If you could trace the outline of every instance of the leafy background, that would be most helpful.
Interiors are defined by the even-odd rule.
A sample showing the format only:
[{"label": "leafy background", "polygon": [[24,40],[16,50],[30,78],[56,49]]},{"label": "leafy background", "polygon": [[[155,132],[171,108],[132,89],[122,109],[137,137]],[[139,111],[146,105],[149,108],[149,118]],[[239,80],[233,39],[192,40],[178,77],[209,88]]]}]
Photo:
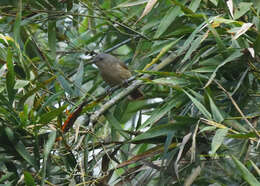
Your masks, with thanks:
[{"label": "leafy background", "polygon": [[[212,185],[260,185],[259,154],[259,85],[260,75],[259,64],[260,46],[259,1],[224,0],[128,0],[91,0],[1,0],[0,5],[0,143],[0,183],[6,185]],[[107,96],[107,86],[102,80],[96,67],[86,63],[98,52],[111,53],[125,62],[137,77],[137,83],[144,93],[146,99],[131,101],[127,98],[127,89],[116,89]],[[67,118],[75,117],[76,110],[79,117],[75,122],[71,122],[66,131],[61,129]],[[97,118],[93,117],[103,108],[103,113]],[[112,99],[117,102],[108,106]]]}]

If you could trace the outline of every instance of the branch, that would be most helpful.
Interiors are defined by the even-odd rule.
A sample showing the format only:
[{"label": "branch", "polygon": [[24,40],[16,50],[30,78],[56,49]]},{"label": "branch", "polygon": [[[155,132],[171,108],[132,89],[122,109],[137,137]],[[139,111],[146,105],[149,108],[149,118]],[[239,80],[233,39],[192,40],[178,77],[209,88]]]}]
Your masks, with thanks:
[{"label": "branch", "polygon": [[135,36],[132,38],[130,38],[122,42],[117,44],[110,48],[104,51],[105,53],[109,53],[114,50],[128,43],[134,39],[138,38],[140,36]]}]

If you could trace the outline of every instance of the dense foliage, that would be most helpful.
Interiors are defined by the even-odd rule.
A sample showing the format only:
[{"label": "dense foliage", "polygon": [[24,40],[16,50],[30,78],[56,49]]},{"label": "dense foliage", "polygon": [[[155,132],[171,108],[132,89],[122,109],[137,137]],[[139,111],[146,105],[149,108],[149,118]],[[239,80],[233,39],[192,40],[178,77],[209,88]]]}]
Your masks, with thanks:
[{"label": "dense foliage", "polygon": [[[259,141],[260,91],[260,1],[232,0],[127,0],[6,0],[0,0],[0,169],[0,184],[11,185],[160,185],[259,185],[260,171]],[[102,52],[110,53],[124,61],[136,76],[136,81],[129,82],[127,88],[108,89],[95,66],[87,64],[95,54]],[[127,95],[131,86],[140,88],[144,94],[144,100],[128,100]]]}]

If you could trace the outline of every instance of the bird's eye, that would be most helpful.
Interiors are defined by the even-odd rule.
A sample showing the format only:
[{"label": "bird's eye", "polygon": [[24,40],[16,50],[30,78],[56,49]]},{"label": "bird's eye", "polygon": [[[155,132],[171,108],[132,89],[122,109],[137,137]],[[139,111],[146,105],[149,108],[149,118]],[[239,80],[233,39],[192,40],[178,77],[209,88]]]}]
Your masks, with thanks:
[{"label": "bird's eye", "polygon": [[99,60],[102,61],[103,59],[103,57],[99,57]]}]

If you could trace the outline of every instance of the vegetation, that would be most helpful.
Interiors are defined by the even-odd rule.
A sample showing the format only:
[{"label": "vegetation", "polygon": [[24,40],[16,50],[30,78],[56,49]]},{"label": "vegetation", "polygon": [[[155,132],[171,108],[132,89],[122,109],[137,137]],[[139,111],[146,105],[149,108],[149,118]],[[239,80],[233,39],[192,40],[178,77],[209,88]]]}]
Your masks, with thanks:
[{"label": "vegetation", "polygon": [[[260,104],[260,5],[259,1],[233,0],[130,0],[126,1],[120,0],[1,0],[0,5],[0,165],[0,184],[9,185],[174,185],[260,185],[260,158],[259,154]],[[116,87],[108,90],[95,66],[87,64],[95,54],[101,52],[113,54],[126,63],[136,76],[136,81],[129,82],[127,88]],[[128,100],[129,88],[139,87],[146,96],[141,100]]]}]

